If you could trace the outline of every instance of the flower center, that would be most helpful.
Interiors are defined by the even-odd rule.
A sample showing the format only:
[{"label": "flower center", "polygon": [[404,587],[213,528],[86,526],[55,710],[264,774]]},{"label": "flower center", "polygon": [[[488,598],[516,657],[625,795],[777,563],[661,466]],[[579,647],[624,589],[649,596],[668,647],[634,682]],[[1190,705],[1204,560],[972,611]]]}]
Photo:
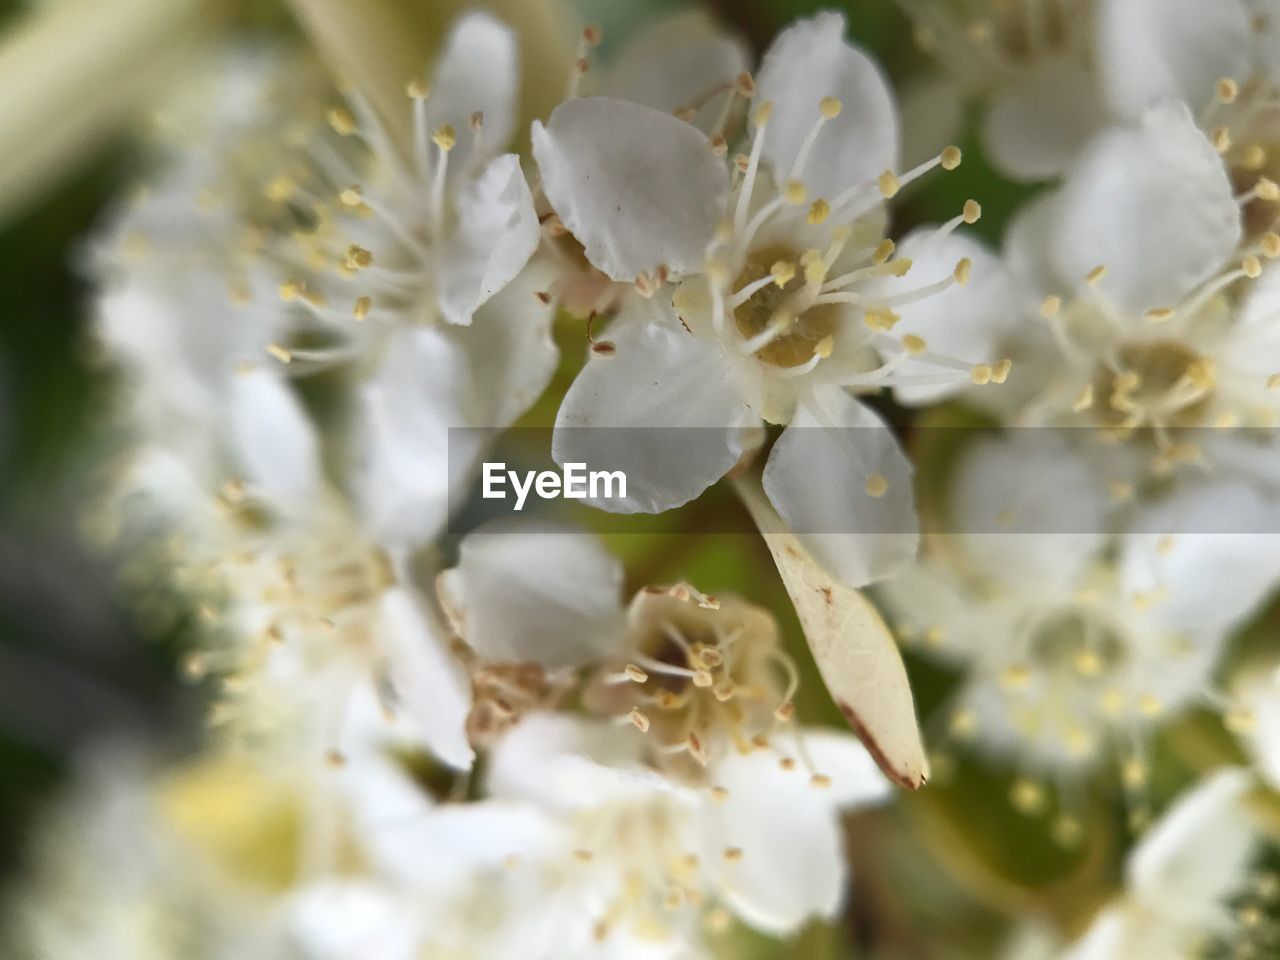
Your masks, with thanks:
[{"label": "flower center", "polygon": [[[681,585],[671,591],[651,587],[636,601],[645,605],[643,613],[633,622],[630,659],[623,670],[612,669],[598,677],[587,693],[588,706],[630,721],[651,736],[658,762],[676,762],[695,781],[712,754],[731,745],[742,751],[768,746],[768,734],[793,715],[792,699],[799,684],[795,666],[779,646],[775,623],[766,613],[736,600],[712,601]],[[687,765],[685,755],[696,763]]]},{"label": "flower center", "polygon": [[[763,362],[782,368],[795,367],[810,362],[824,342],[829,343],[837,328],[839,309],[834,303],[809,306],[792,319],[786,311],[805,287],[804,277],[795,271],[783,284],[773,282],[757,290],[732,311],[737,330],[748,340],[758,337],[776,323],[784,324],[785,331],[758,349],[754,355]],[[745,259],[741,270],[733,285],[733,289],[742,289],[772,271],[783,279],[787,275],[774,270],[780,264],[784,269],[800,260],[796,254],[782,247],[769,247],[750,253]]]},{"label": "flower center", "polygon": [[1174,340],[1155,340],[1128,344],[1121,349],[1119,371],[1103,368],[1098,377],[1095,389],[1106,402],[1095,407],[1098,420],[1106,427],[1125,430],[1140,426],[1186,427],[1202,424],[1207,416],[1215,383],[1214,367],[1211,361],[1200,356],[1184,343]]}]

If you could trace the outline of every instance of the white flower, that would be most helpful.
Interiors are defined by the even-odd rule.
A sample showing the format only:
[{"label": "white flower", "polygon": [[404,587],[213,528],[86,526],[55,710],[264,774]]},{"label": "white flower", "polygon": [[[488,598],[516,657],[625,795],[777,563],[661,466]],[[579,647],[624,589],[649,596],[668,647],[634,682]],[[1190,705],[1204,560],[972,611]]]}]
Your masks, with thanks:
[{"label": "white flower", "polygon": [[[200,472],[217,471],[224,411],[237,406],[238,374],[261,365],[298,378],[338,365],[349,375],[339,415],[345,418],[344,488],[359,504],[365,520],[380,541],[417,548],[435,537],[448,514],[448,487],[467,475],[483,450],[484,429],[508,427],[546,387],[558,357],[550,335],[551,309],[536,296],[548,282],[545,265],[525,267],[540,241],[533,201],[515,155],[494,156],[514,126],[515,40],[511,32],[486,14],[471,14],[456,22],[434,73],[434,91],[415,81],[404,109],[414,111],[417,138],[407,160],[353,92],[350,109],[335,106],[324,123],[311,120],[326,95],[301,65],[276,63],[263,55],[248,72],[233,58],[219,80],[243,104],[246,71],[257,81],[259,122],[209,116],[197,141],[155,191],[122,216],[99,246],[95,264],[104,288],[99,307],[101,339],[135,372],[140,432],[171,447],[196,446],[186,456]],[[450,457],[449,428],[477,428],[459,433]]]},{"label": "white flower", "polygon": [[950,138],[961,122],[963,101],[984,100],[982,135],[987,154],[1001,171],[1017,180],[1036,180],[1056,176],[1066,168],[1081,145],[1109,119],[1103,92],[1093,64],[1095,0],[1055,0],[1045,3],[1003,3],[998,0],[962,0],[956,3],[937,3],[930,0],[898,0],[915,21],[917,39],[942,67],[944,77],[917,87],[907,101],[907,136],[933,144]]},{"label": "white flower", "polygon": [[[1212,674],[1232,629],[1247,618],[1280,579],[1271,536],[1218,530],[1270,530],[1276,508],[1239,481],[1218,480],[1186,485],[1161,500],[1133,508],[1118,528],[1089,466],[1062,436],[1044,431],[1021,431],[1002,439],[977,440],[956,469],[945,529],[960,531],[940,538],[934,558],[883,588],[895,622],[925,652],[960,668],[963,680],[947,718],[950,737],[1014,757],[1025,778],[1015,787],[1014,802],[1031,814],[1044,803],[1043,776],[1082,771],[1106,756],[1122,732],[1128,740],[1200,700],[1213,702]],[[1137,793],[1148,772],[1140,748],[1121,760],[1124,783]],[[1057,828],[1068,837],[1079,827],[1068,810]]]},{"label": "white flower", "polygon": [[1126,895],[1104,910],[1080,940],[1060,956],[1064,960],[1120,960],[1131,957],[1264,956],[1273,943],[1276,895],[1280,890],[1280,878],[1256,864],[1275,852],[1250,793],[1254,783],[1243,769],[1227,769],[1212,775],[1173,804],[1133,851],[1126,866]]},{"label": "white flower", "polygon": [[793,25],[774,41],[753,84],[738,83],[739,95],[752,91],[749,152],[726,165],[718,153],[725,139],[638,104],[603,98],[570,99],[532,132],[544,191],[564,225],[582,244],[589,261],[614,280],[637,280],[648,291],[669,277],[681,278],[671,309],[664,298],[624,306],[610,328],[607,351],[598,349],[567,394],[558,418],[553,452],[557,460],[605,463],[628,474],[628,500],[609,508],[653,513],[688,502],[734,467],[747,447],[744,430],[765,421],[791,425],[766,468],[766,488],[783,518],[804,538],[816,532],[866,532],[864,537],[835,538],[814,552],[844,580],[858,585],[889,574],[909,558],[916,543],[908,465],[877,415],[846,391],[930,387],[930,399],[975,380],[1003,380],[1009,365],[987,366],[990,339],[962,344],[963,361],[933,353],[921,335],[890,336],[901,305],[926,299],[919,321],[987,310],[999,283],[970,298],[933,297],[967,280],[978,250],[950,234],[980,214],[976,204],[930,235],[913,237],[912,248],[936,274],[920,285],[905,288],[900,280],[912,266],[884,236],[883,198],[930,169],[960,162],[955,148],[899,177],[893,173],[898,153],[896,108],[877,66],[845,41],[843,17],[827,13]]},{"label": "white flower", "polygon": [[660,941],[695,932],[699,916],[719,903],[754,927],[777,934],[793,931],[808,918],[833,916],[843,898],[848,869],[840,852],[838,809],[882,800],[890,789],[865,750],[850,735],[807,731],[803,738],[783,737],[779,746],[806,758],[812,769],[780,764],[772,750],[730,751],[708,768],[708,787],[697,789],[673,785],[643,764],[644,738],[634,730],[547,714],[534,714],[509,733],[493,755],[488,784],[494,795],[530,801],[560,816],[570,835],[564,876],[590,897],[565,899],[556,888],[541,888],[546,903],[572,912],[557,925],[572,943],[575,929],[585,942],[633,933]]},{"label": "white flower", "polygon": [[1263,778],[1280,792],[1280,670],[1273,665],[1256,667],[1243,672],[1232,685],[1239,710],[1227,719],[1241,736]]},{"label": "white flower", "polygon": [[1266,473],[1266,431],[1255,437],[1244,428],[1272,427],[1280,417],[1280,382],[1271,375],[1276,339],[1276,280],[1263,260],[1280,250],[1266,238],[1253,243],[1242,236],[1240,205],[1216,152],[1181,104],[1165,103],[1149,109],[1137,123],[1107,129],[1086,148],[1060,188],[1033,201],[1012,224],[1006,242],[1006,261],[1019,290],[1010,307],[1021,323],[995,318],[1019,370],[1006,390],[973,397],[1019,425],[1091,426],[1102,441],[1130,440],[1136,469],[1166,473],[1188,460],[1255,461],[1255,472]]}]

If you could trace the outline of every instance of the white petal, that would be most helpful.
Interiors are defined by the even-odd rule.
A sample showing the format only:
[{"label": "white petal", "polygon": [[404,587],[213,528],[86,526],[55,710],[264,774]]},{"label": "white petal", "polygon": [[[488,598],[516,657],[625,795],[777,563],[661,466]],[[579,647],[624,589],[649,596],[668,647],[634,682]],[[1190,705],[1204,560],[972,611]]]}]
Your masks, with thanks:
[{"label": "white petal", "polygon": [[439,585],[442,602],[453,621],[455,630],[483,659],[501,663],[535,662],[550,668],[581,665],[608,655],[620,640],[622,567],[595,535],[564,524],[500,521],[479,528],[463,540],[458,566],[441,575]]},{"label": "white petal", "polygon": [[1032,303],[1037,305],[1047,295],[1062,292],[1065,278],[1058,275],[1053,246],[1057,225],[1060,221],[1061,190],[1051,189],[1040,193],[1020,207],[1009,223],[1002,250],[1003,258],[1009,270],[1028,291]]},{"label": "white petal", "polygon": [[555,265],[536,259],[476,313],[469,328],[448,330],[449,338],[459,346],[466,358],[466,371],[468,424],[487,428],[505,428],[521,417],[543,393],[555,372],[559,359],[559,352],[552,335],[554,308],[542,302],[535,294],[548,290],[557,275]]},{"label": "white petal", "polygon": [[984,573],[1003,583],[1032,588],[1048,583],[1057,585],[1074,583],[1104,547],[1106,508],[1103,481],[1061,435],[1050,430],[1026,429],[975,440],[963,456],[954,474],[949,504],[951,529],[961,533],[967,556]]},{"label": "white petal", "polygon": [[239,461],[248,481],[263,492],[277,507],[295,509],[316,495],[322,478],[315,430],[300,402],[287,381],[268,370],[258,369],[232,377],[229,413]]},{"label": "white petal", "polygon": [[535,121],[532,132],[533,148],[547,198],[566,226],[583,245],[588,260],[612,279],[629,281],[662,265],[679,274],[699,269],[724,208],[728,187],[726,168],[712,152],[704,134],[671,115],[633,103],[607,98],[577,98],[558,105],[545,126]]},{"label": "white petal", "polygon": [[1195,926],[1194,919],[1184,913],[1202,903],[1211,918],[1218,909],[1217,902],[1234,890],[1245,876],[1260,841],[1259,829],[1247,812],[1244,801],[1253,781],[1245,770],[1236,768],[1218,772],[1177,800],[1146,835],[1131,856],[1127,866],[1127,882],[1143,901],[1153,904],[1176,903],[1191,927]]},{"label": "white petal", "polygon": [[920,75],[904,83],[900,89],[903,136],[902,161],[904,168],[909,169],[938,155],[944,148],[958,139],[964,120],[965,105],[963,92],[952,76],[939,70]]},{"label": "white petal", "polygon": [[1280,670],[1273,664],[1248,671],[1233,684],[1233,691],[1238,701],[1250,711],[1253,721],[1252,728],[1242,738],[1252,755],[1254,763],[1274,789],[1280,790]]},{"label": "white petal", "polygon": [[[702,102],[711,92],[730,87],[738,75],[749,68],[748,52],[740,39],[718,27],[705,11],[690,10],[658,21],[628,39],[618,57],[611,65],[600,92],[605,96],[634,102],[668,113]],[[705,102],[692,122],[709,134],[730,94],[727,89]]]},{"label": "white petal", "polygon": [[1241,0],[1215,0],[1209,4],[1198,0],[1100,0],[1095,21],[1095,48],[1102,87],[1113,110],[1124,116],[1136,117],[1147,107],[1163,99],[1180,99],[1197,111],[1213,99],[1215,81],[1223,77],[1246,79],[1250,16]]},{"label": "white petal", "polygon": [[773,102],[773,112],[765,131],[764,156],[781,180],[788,177],[806,135],[820,115],[819,105],[824,97],[837,97],[843,105],[840,115],[823,126],[801,177],[812,196],[832,197],[847,187],[873,180],[887,169],[897,169],[899,150],[899,121],[892,93],[880,68],[862,51],[845,41],[845,18],[839,13],[826,12],[795,22],[777,36],[765,54],[757,78],[756,103]]},{"label": "white petal", "polygon": [[645,746],[643,735],[632,729],[559,712],[537,712],[528,715],[504,735],[490,755],[487,776],[488,789],[493,796],[528,800],[552,809],[567,811],[589,810],[614,801],[643,801],[657,792],[668,792],[673,789],[665,777],[640,764]]},{"label": "white petal", "polygon": [[786,531],[761,489],[743,477],[735,485],[769,548],[799,618],[810,650],[834,701],[887,777],[908,789],[919,789],[928,777],[928,766],[916,719],[912,693],[897,645],[877,610],[859,592],[837,583],[806,553],[796,537]]},{"label": "white petal", "polygon": [[[975,364],[995,362],[999,340],[1024,318],[1013,280],[1001,261],[979,241],[957,232],[940,239],[933,228],[921,228],[907,235],[898,246],[898,255],[913,261],[909,278],[882,283],[877,289],[885,296],[950,277],[961,258],[971,261],[971,277],[965,286],[955,285],[940,293],[896,309],[902,320],[895,328],[895,334],[914,334],[923,338],[931,351]],[[953,384],[895,386],[894,397],[905,405],[922,405],[939,401],[971,387],[967,377]],[[899,369],[904,376],[929,371],[929,366],[910,360]]]},{"label": "white petal", "polygon": [[404,587],[386,591],[382,599],[382,637],[386,650],[391,680],[400,702],[420,726],[430,749],[443,762],[458,769],[469,769],[475,757],[466,734],[466,721],[471,705],[470,683],[465,671],[448,649],[440,627],[429,620],[420,600]]},{"label": "white petal", "polygon": [[1189,485],[1164,500],[1140,511],[1133,520],[1121,555],[1122,588],[1129,594],[1156,597],[1147,614],[1175,631],[1224,630],[1246,619],[1280,580],[1280,509],[1246,482],[1223,480]]},{"label": "white petal", "polygon": [[356,403],[356,470],[353,485],[365,521],[375,539],[388,544],[417,544],[433,538],[447,517],[450,480],[466,473],[449,456],[449,427],[468,425],[461,408],[467,389],[466,356],[460,344],[438,328],[396,330],[375,376],[359,388]]},{"label": "white petal", "polygon": [[416,941],[420,933],[408,904],[374,883],[358,880],[325,879],[300,888],[288,896],[284,907],[290,936],[311,960],[352,960],[372,954],[387,960],[411,960],[417,949]]},{"label": "white petal", "polygon": [[470,125],[472,114],[483,113],[481,140],[483,151],[491,156],[508,144],[514,131],[520,70],[518,43],[513,32],[493,16],[482,12],[470,12],[456,20],[445,43],[443,55],[436,67],[426,108],[428,129],[433,131],[446,124],[454,126],[459,139],[449,161],[451,172],[455,175],[467,169],[474,149]]},{"label": "white petal", "polygon": [[1239,211],[1221,159],[1183,105],[1166,104],[1150,109],[1135,126],[1113,128],[1102,134],[1087,148],[1061,190],[1060,218],[1054,250],[1061,275],[1078,283],[1098,266],[1106,266],[1109,272],[1099,285],[1121,308],[1138,313],[1154,307],[1175,307],[1188,292],[1219,269],[1238,243],[1241,232]]},{"label": "white petal", "polygon": [[1020,75],[1017,83],[1002,91],[989,107],[983,126],[984,142],[994,167],[1016,180],[1041,180],[1057,176],[1066,169],[1077,152],[1106,121],[1106,114],[1095,87],[1095,77],[1087,66],[1068,58],[1053,58]]},{"label": "white petal", "polygon": [[688,502],[726,474],[738,461],[743,451],[739,430],[751,422],[730,366],[715,344],[686,332],[672,321],[670,326],[640,321],[608,333],[617,350],[612,356],[593,356],[568,390],[557,417],[552,454],[557,463],[585,463],[590,470],[623,470],[627,483],[627,499],[602,501],[596,505],[614,512],[660,512]]},{"label": "white petal", "polygon": [[752,926],[776,934],[790,933],[811,917],[832,917],[842,903],[847,877],[837,806],[884,800],[891,789],[863,748],[850,736],[806,731],[806,745],[811,748],[816,772],[832,777],[831,787],[812,786],[809,772],[800,764],[788,772],[779,766],[779,754],[792,755],[795,742],[781,736],[773,749],[743,754],[730,750],[711,772],[712,781],[728,790],[727,800],[712,812],[722,846],[741,848],[742,858],[720,865],[720,881],[732,908]]},{"label": "white petal", "polygon": [[437,273],[440,307],[445,319],[454,324],[469,324],[475,310],[511,282],[533,255],[540,241],[540,227],[530,191],[515,154],[507,154],[493,160],[478,178],[461,186],[454,202],[458,224],[443,252]]},{"label": "white petal", "polygon": [[[817,417],[809,405],[802,405],[770,453],[763,480],[766,493],[791,532],[829,573],[848,586],[858,587],[891,576],[913,561],[919,541],[911,467],[893,434],[877,414],[842,391],[828,391],[818,401],[826,407],[825,414]],[[877,497],[867,488],[885,480],[887,488]]]}]

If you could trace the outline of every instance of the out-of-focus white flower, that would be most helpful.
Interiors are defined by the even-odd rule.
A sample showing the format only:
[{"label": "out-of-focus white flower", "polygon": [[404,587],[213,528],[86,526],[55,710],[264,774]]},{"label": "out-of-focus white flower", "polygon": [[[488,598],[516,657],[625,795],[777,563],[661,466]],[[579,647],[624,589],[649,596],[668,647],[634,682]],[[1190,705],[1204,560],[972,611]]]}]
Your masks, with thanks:
[{"label": "out-of-focus white flower", "polygon": [[1271,866],[1276,852],[1274,835],[1268,833],[1254,782],[1245,769],[1228,769],[1214,774],[1177,801],[1151,829],[1131,855],[1126,870],[1126,895],[1100,914],[1083,938],[1061,955],[1062,960],[1120,960],[1136,956],[1167,957],[1264,956],[1273,949],[1280,880]]},{"label": "out-of-focus white flower", "polygon": [[[534,147],[547,197],[564,225],[583,245],[587,259],[613,280],[636,281],[648,292],[670,277],[680,280],[671,306],[664,297],[631,304],[614,319],[605,349],[598,348],[567,394],[557,421],[556,459],[608,462],[628,475],[628,500],[612,508],[652,513],[686,503],[733,467],[745,451],[744,430],[764,420],[794,427],[774,449],[765,474],[766,489],[783,518],[805,539],[814,531],[858,531],[867,535],[811,543],[816,555],[845,581],[858,585],[892,573],[913,554],[916,539],[908,465],[877,415],[848,393],[888,387],[929,388],[931,398],[971,382],[1003,381],[1009,364],[988,365],[990,340],[962,340],[963,361],[934,353],[921,335],[890,336],[901,305],[927,299],[968,330],[968,311],[987,312],[999,283],[977,296],[947,300],[945,292],[966,282],[981,249],[951,234],[980,214],[976,204],[935,232],[912,238],[913,251],[937,274],[910,288],[900,282],[913,265],[884,237],[883,199],[936,166],[951,168],[961,159],[954,147],[901,176],[894,175],[898,153],[897,110],[877,66],[843,39],[844,18],[825,13],[780,33],[764,59],[757,81],[740,77],[735,93],[752,99],[748,152],[725,164],[722,129],[708,137],[690,123],[637,104],[604,98],[570,99],[534,130]],[[831,432],[812,444],[800,439],[804,431]]]},{"label": "out-of-focus white flower", "polygon": [[[68,960],[173,960],[178,957],[224,960],[239,956],[290,956],[284,931],[272,913],[272,895],[289,880],[294,852],[289,827],[295,825],[284,812],[283,795],[268,788],[253,793],[246,783],[208,769],[199,774],[172,772],[161,777],[133,746],[113,745],[100,748],[77,770],[81,781],[38,822],[30,854],[32,877],[14,892],[10,929],[21,956],[56,957]],[[197,813],[194,803],[177,806],[175,799],[196,800],[194,786],[209,800],[198,811],[212,816],[191,829]]]},{"label": "out-of-focus white flower", "polygon": [[[866,752],[851,735],[812,731],[778,736],[774,749],[729,750],[708,766],[706,782],[698,788],[673,784],[644,764],[645,738],[633,729],[548,714],[534,714],[508,734],[493,755],[488,784],[494,796],[523,799],[556,814],[570,836],[559,883],[577,891],[566,898],[556,884],[540,888],[542,900],[528,908],[570,912],[546,923],[573,942],[608,944],[613,935],[636,935],[678,948],[681,932],[692,935],[708,910],[719,905],[759,929],[777,934],[793,931],[808,918],[833,916],[843,899],[848,870],[840,849],[838,810],[883,800],[890,788]],[[786,750],[793,762],[781,763],[775,750]]]},{"label": "out-of-focus white flower", "polygon": [[1012,224],[1006,243],[1006,260],[1020,290],[1011,307],[1022,322],[992,318],[1010,338],[1002,343],[1021,371],[1004,391],[974,394],[975,401],[991,406],[1008,422],[1032,426],[1089,426],[1105,441],[1133,439],[1134,470],[1163,473],[1195,459],[1258,461],[1262,473],[1266,444],[1255,448],[1244,428],[1273,426],[1280,417],[1280,394],[1272,366],[1280,325],[1275,324],[1277,282],[1265,261],[1280,250],[1272,233],[1255,242],[1243,237],[1240,206],[1251,194],[1237,197],[1215,150],[1181,104],[1165,103],[1149,109],[1135,124],[1110,128],[1088,146],[1060,188],[1033,201]]},{"label": "out-of-focus white flower", "polygon": [[1019,180],[1045,179],[1063,172],[1081,145],[1108,120],[1106,102],[1092,62],[1095,0],[1054,0],[1032,3],[1004,3],[997,0],[962,0],[956,3],[939,3],[928,0],[898,0],[915,21],[917,42],[941,65],[943,77],[917,87],[907,101],[908,136],[916,140],[935,133],[949,140],[959,125],[965,101],[983,100],[986,107],[982,127],[984,145],[993,162],[1005,173]]},{"label": "out-of-focus white flower", "polygon": [[[1197,701],[1213,702],[1211,676],[1232,628],[1246,619],[1280,579],[1280,569],[1270,535],[1213,531],[1273,528],[1276,509],[1246,484],[1225,479],[1186,485],[1166,498],[1135,508],[1119,522],[1108,515],[1108,504],[1087,464],[1058,434],[1032,430],[1000,440],[979,440],[955,470],[947,529],[961,532],[939,538],[933,558],[883,588],[895,621],[906,638],[962,671],[961,685],[947,717],[949,738],[975,742],[1013,760],[1023,775],[1014,789],[1014,803],[1031,814],[1044,804],[1043,778],[1079,771],[1107,756],[1117,743],[1138,743],[1121,761],[1122,779],[1136,793],[1146,782],[1141,733]],[[1056,827],[1068,838],[1079,828],[1070,810]]]}]

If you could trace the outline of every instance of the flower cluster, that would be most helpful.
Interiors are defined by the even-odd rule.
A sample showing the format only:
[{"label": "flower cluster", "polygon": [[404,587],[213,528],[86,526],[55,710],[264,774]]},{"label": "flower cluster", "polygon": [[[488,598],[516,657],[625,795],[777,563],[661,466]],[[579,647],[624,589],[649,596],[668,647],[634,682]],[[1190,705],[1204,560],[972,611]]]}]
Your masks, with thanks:
[{"label": "flower cluster", "polygon": [[[1280,241],[1279,7],[1265,0],[1166,3],[1153,0],[902,1],[940,70],[897,97],[880,65],[849,39],[843,14],[822,12],[781,29],[759,58],[700,12],[660,22],[605,51],[598,27],[583,29],[564,99],[544,117],[521,121],[519,36],[488,12],[459,15],[421,76],[396,77],[398,117],[360,86],[333,83],[306,49],[223,49],[161,113],[158,177],[122,204],[90,246],[98,352],[119,375],[113,424],[124,439],[90,526],[142,582],[179,592],[196,614],[198,639],[181,666],[209,694],[207,754],[175,770],[140,748],[114,745],[54,839],[97,865],[42,874],[18,922],[40,956],[199,956],[695,958],[730,954],[736,930],[783,938],[840,914],[850,881],[842,817],[938,781],[963,789],[966,763],[1003,768],[1012,804],[1065,849],[1087,844],[1087,785],[1119,787],[1134,831],[1147,827],[1156,741],[1199,707],[1218,715],[1237,744],[1233,769],[1206,772],[1130,852],[1124,892],[1070,938],[1027,931],[1010,957],[1267,956],[1280,945],[1276,656],[1239,666],[1235,642],[1280,583]],[[500,434],[517,425],[550,427],[544,457],[621,472],[626,492],[590,505],[620,515],[695,514],[714,501],[745,525],[737,534],[705,534],[656,520],[658,567],[562,518],[496,517],[465,497]],[[961,174],[962,150],[946,141],[976,103],[986,152],[1010,178],[1046,181],[989,246],[977,197],[924,224],[910,198]],[[679,548],[736,535],[773,564],[760,583],[687,582]],[[899,641],[915,666],[941,664],[948,691],[925,702],[926,752]],[[109,875],[122,834],[133,840],[127,875]],[[852,729],[808,723],[823,710]]]}]

